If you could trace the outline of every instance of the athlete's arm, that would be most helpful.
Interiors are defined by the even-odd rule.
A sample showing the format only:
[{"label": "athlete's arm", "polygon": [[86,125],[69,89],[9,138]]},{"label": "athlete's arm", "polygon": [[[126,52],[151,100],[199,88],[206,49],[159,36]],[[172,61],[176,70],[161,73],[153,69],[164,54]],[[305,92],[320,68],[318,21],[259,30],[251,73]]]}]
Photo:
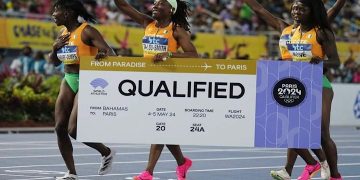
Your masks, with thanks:
[{"label": "athlete's arm", "polygon": [[116,5],[122,12],[130,17],[136,22],[144,27],[146,27],[149,23],[153,21],[153,19],[147,15],[140,12],[133,7],[125,0],[114,0],[114,1]]},{"label": "athlete's arm", "polygon": [[97,30],[93,27],[88,25],[88,26],[85,27],[84,30],[81,35],[81,38],[84,43],[90,46],[92,46],[98,48],[98,53],[95,58],[96,59],[101,59],[106,57],[107,56],[116,56],[116,55],[112,48],[107,44],[98,30]]},{"label": "athlete's arm", "polygon": [[243,2],[247,3],[254,12],[261,18],[270,26],[277,30],[277,31],[282,32],[282,30],[286,27],[290,25],[283,20],[273,15],[268,11],[260,4],[255,0],[243,0]]},{"label": "athlete's arm", "polygon": [[50,62],[54,64],[55,66],[59,66],[61,63],[57,56],[57,51],[63,47],[63,46],[67,45],[70,38],[70,33],[62,35],[65,29],[62,29],[58,35],[58,36],[53,45],[52,51],[50,52],[49,56]]},{"label": "athlete's arm", "polygon": [[170,54],[167,52],[156,54],[153,59],[154,61],[155,62],[167,60],[169,58],[198,58],[199,56],[195,47],[191,41],[190,34],[182,28],[181,27],[177,27],[174,31],[173,36],[179,44],[183,51],[184,52],[178,52],[172,53],[172,55],[173,56],[169,57]]},{"label": "athlete's arm", "polygon": [[187,31],[184,29],[180,27],[176,27],[178,28],[175,28],[173,35],[182,49],[184,51],[181,53],[174,53],[173,56],[175,58],[198,58],[199,56],[195,47],[191,40],[191,34]]},{"label": "athlete's arm", "polygon": [[335,4],[327,11],[327,14],[329,22],[332,22],[339,13],[343,6],[345,5],[346,1],[347,0],[337,0]]},{"label": "athlete's arm", "polygon": [[340,61],[339,56],[337,50],[336,44],[335,37],[332,31],[326,29],[323,31],[321,30],[317,31],[317,41],[321,44],[323,51],[324,49],[325,54],[328,58],[328,60],[324,61],[324,66],[326,67],[335,68],[339,66],[340,65]]}]

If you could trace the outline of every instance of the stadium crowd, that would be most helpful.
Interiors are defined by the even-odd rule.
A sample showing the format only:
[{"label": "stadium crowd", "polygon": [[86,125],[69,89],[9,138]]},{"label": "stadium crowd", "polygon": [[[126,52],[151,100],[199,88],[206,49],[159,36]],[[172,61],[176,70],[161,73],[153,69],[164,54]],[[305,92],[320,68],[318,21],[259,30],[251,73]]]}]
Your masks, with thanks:
[{"label": "stadium crowd", "polygon": [[[270,27],[265,24],[242,0],[194,0],[188,1],[192,6],[193,9],[190,21],[192,25],[192,33],[201,32],[207,32],[219,34],[228,34],[255,35],[265,31],[271,31]],[[0,16],[17,17],[47,20],[51,20],[50,15],[53,0],[0,0]],[[344,41],[349,41],[358,43],[360,40],[360,2],[357,0],[347,0],[347,3],[332,25],[338,39]],[[134,22],[128,17],[119,12],[112,0],[83,0],[89,12],[94,15],[100,24],[109,24],[118,23],[131,26],[136,26]],[[351,54],[344,64],[338,69],[330,71],[332,78],[334,82],[360,83],[360,64],[358,64],[356,54],[350,53]],[[20,57],[14,59],[10,67],[13,71],[25,73],[30,72],[43,73],[46,75],[59,72],[52,68],[43,58],[39,62],[39,57],[43,57],[42,52],[31,54],[31,61],[25,63],[30,63],[29,68],[24,69]],[[258,0],[264,7],[274,14],[291,23],[289,11],[292,0]],[[128,0],[135,8],[150,15],[153,2],[153,0]],[[337,0],[325,0],[328,8],[334,4]],[[222,58],[220,55],[215,58]],[[241,60],[247,58],[237,58]],[[206,57],[210,57],[208,53]]]},{"label": "stadium crowd", "polygon": [[[255,15],[247,5],[240,0],[195,0],[189,1],[194,9],[190,20],[193,27],[193,33],[198,31],[205,32],[240,34],[254,34],[258,32],[271,30],[260,18]],[[332,25],[336,33],[337,37],[343,40],[354,40],[358,41],[360,36],[360,3],[356,0],[349,0],[340,14]],[[0,0],[0,11],[15,15],[24,16],[28,18],[38,18],[42,17],[48,20],[51,9],[52,0]],[[125,16],[117,10],[112,0],[83,0],[89,12],[95,16],[101,24],[117,23],[128,24],[134,24],[130,18]],[[292,0],[258,0],[262,5],[272,13],[290,22],[291,18],[289,12]],[[153,3],[153,0],[128,0],[132,5],[141,11],[150,14]],[[334,4],[336,0],[326,0],[326,6],[330,7]]]}]

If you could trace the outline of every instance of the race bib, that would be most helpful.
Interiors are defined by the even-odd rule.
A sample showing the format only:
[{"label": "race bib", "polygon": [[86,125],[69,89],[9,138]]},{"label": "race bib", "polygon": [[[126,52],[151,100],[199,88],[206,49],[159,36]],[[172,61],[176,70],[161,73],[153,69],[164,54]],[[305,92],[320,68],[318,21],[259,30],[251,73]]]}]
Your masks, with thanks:
[{"label": "race bib", "polygon": [[143,39],[143,49],[145,54],[155,54],[165,52],[169,51],[168,50],[168,39],[166,38],[157,37],[149,36],[145,36]]},{"label": "race bib", "polygon": [[309,61],[312,57],[312,45],[310,44],[287,44],[288,51],[290,52],[293,58],[293,61]]},{"label": "race bib", "polygon": [[291,36],[290,34],[286,34],[284,35],[283,35],[280,37],[279,44],[282,55],[283,54],[288,51],[287,46],[291,41]]},{"label": "race bib", "polygon": [[58,59],[64,63],[65,64],[78,64],[79,60],[79,59],[77,51],[77,46],[65,46],[63,47],[57,51],[57,55]]}]

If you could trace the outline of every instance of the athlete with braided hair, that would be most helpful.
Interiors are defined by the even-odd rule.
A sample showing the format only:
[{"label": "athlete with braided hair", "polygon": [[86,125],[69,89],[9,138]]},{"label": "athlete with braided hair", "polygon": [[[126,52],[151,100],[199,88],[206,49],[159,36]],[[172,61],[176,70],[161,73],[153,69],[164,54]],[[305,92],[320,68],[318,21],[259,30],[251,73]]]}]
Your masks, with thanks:
[{"label": "athlete with braided hair", "polygon": [[[54,10],[52,16],[57,26],[64,26],[54,44],[50,57],[51,62],[56,65],[64,64],[65,77],[60,87],[60,91],[55,106],[55,129],[57,136],[58,146],[65,163],[68,170],[65,176],[56,178],[58,180],[74,180],[78,179],[75,167],[73,155],[73,149],[69,135],[76,140],[77,117],[78,107],[79,69],[79,64],[82,56],[95,56],[96,59],[102,59],[109,55],[116,55],[104,40],[100,33],[86,22],[95,22],[95,20],[86,10],[82,3],[78,0],[57,0],[54,4]],[[102,156],[102,162],[98,174],[103,175],[110,171],[115,153],[115,151],[100,143],[83,143],[99,152]]]},{"label": "athlete with braided hair", "polygon": [[[199,58],[196,49],[192,43],[190,38],[189,25],[187,18],[189,14],[189,6],[187,2],[180,0],[155,0],[151,17],[144,14],[138,11],[125,0],[114,0],[118,8],[125,14],[132,18],[136,22],[145,28],[145,35],[143,38],[143,48],[144,58],[151,58],[154,62],[165,61],[172,57],[177,58]],[[185,180],[187,171],[191,166],[193,162],[189,159],[184,157],[179,145],[166,145],[167,147],[175,158],[177,162],[178,166],[176,170],[178,180]],[[153,180],[153,171],[163,149],[164,145],[156,144],[151,145],[147,169],[133,179],[138,180]],[[180,46],[183,52],[177,52]]]},{"label": "athlete with braided hair", "polygon": [[[333,20],[345,4],[346,0],[337,0],[334,6],[326,12],[323,2],[320,0],[294,0],[291,9],[291,14],[294,20],[294,24],[290,25],[278,18],[274,16],[260,5],[256,0],[244,0],[253,10],[271,26],[282,33],[279,43],[281,56],[283,60],[303,61],[308,61],[315,64],[323,61],[325,67],[335,67],[339,65],[339,58],[336,47],[335,40],[329,21]],[[272,178],[280,180],[290,180],[291,173],[296,160],[297,155],[301,156],[307,164],[298,180],[308,180],[317,173],[320,169],[325,169],[329,165],[331,173],[321,172],[324,179],[338,180],[342,179],[337,167],[337,149],[335,144],[331,138],[329,129],[330,119],[331,104],[333,96],[333,91],[330,82],[324,75],[323,77],[322,121],[321,136],[321,143],[323,151],[321,149],[317,150],[313,150],[316,155],[322,163],[317,162],[306,149],[288,149],[286,167],[278,171],[271,171]],[[299,53],[292,49],[293,45],[297,45],[309,47],[307,51]],[[328,163],[325,164],[325,156]],[[324,60],[326,55],[328,60]]]}]

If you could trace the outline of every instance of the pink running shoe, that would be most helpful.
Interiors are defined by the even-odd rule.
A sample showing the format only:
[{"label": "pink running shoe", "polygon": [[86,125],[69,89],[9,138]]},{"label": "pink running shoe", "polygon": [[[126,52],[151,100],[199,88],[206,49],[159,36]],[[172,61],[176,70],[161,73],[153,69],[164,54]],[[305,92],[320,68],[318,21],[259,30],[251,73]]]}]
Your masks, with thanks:
[{"label": "pink running shoe", "polygon": [[153,176],[147,171],[143,171],[142,173],[141,171],[141,174],[137,176],[133,177],[133,180],[153,180]]},{"label": "pink running shoe", "polygon": [[189,158],[185,158],[185,163],[183,165],[179,166],[176,168],[176,172],[178,180],[186,180],[186,176],[188,169],[192,166],[192,162]]},{"label": "pink running shoe", "polygon": [[336,178],[330,177],[330,179],[328,180],[343,180],[342,177]]},{"label": "pink running shoe", "polygon": [[306,165],[301,175],[296,179],[301,180],[307,180],[311,179],[315,174],[316,176],[316,173],[320,171],[321,167],[320,163],[318,162],[314,165]]}]

